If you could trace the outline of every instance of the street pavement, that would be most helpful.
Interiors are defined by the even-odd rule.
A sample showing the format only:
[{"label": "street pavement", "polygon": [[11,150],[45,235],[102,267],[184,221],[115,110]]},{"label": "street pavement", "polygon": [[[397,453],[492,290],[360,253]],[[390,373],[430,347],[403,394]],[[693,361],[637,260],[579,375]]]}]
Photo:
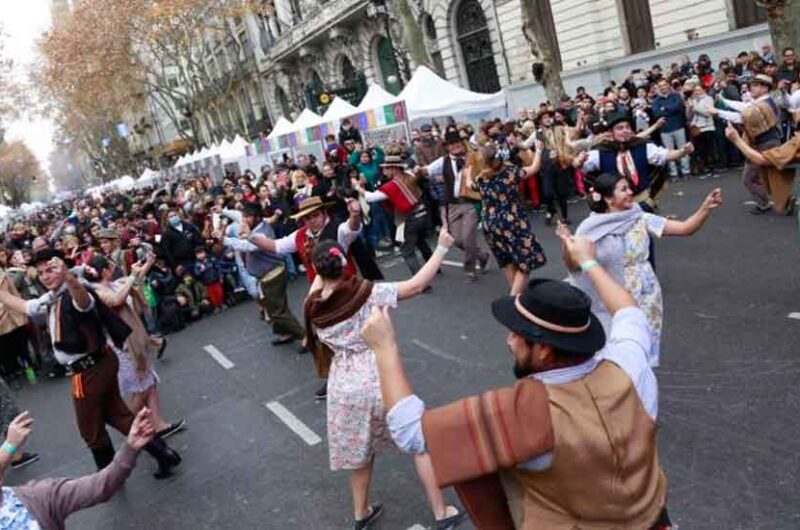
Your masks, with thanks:
[{"label": "street pavement", "polygon": [[[697,236],[656,242],[656,254],[665,303],[665,327],[660,370],[659,449],[670,484],[669,512],[681,529],[800,529],[800,422],[800,320],[789,316],[800,311],[799,239],[797,219],[769,215],[758,217],[746,214],[746,195],[737,170],[719,178],[671,185],[662,203],[663,215],[689,216],[713,185],[723,187],[725,203]],[[298,356],[292,346],[271,347],[269,327],[258,318],[255,304],[248,302],[171,335],[166,358],[157,365],[165,411],[169,418],[187,417],[188,429],[168,440],[185,458],[175,478],[158,482],[151,477],[156,464],[145,454],[125,487],[110,502],[72,517],[68,527],[78,529],[348,529],[352,515],[347,473],[329,471],[326,438],[325,405],[312,399],[317,385],[310,356]],[[502,274],[495,267],[475,285],[466,285],[460,269],[450,264],[435,281],[433,293],[402,303],[393,315],[407,372],[416,392],[432,406],[513,381],[504,330],[491,317],[489,302],[506,291]],[[6,485],[41,477],[78,475],[93,472],[93,463],[78,434],[66,379],[22,387],[18,401],[36,417],[36,431],[29,445],[42,459],[25,469],[7,473]],[[377,457],[371,499],[385,503],[386,511],[379,528],[388,530],[430,527],[431,517],[410,456],[391,454]],[[534,225],[550,261],[536,276],[558,278],[565,276],[556,238],[538,215]],[[399,259],[384,260],[389,279],[405,279],[408,271]],[[297,316],[307,283],[302,279],[292,283],[290,296]],[[572,205],[575,221],[587,215],[585,205]],[[448,257],[455,265],[462,257],[454,250]]]}]

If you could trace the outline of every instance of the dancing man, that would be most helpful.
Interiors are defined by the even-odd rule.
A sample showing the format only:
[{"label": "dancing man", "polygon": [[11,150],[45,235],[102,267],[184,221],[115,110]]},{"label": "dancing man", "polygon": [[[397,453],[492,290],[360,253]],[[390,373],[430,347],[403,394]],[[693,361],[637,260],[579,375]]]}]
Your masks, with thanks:
[{"label": "dancing man", "polygon": [[[658,391],[655,376],[646,359],[651,341],[646,317],[631,295],[598,264],[593,243],[587,239],[564,236],[567,263],[577,263],[587,273],[614,319],[608,343],[600,321],[590,311],[590,300],[582,291],[561,281],[532,280],[520,295],[504,297],[491,305],[496,319],[509,329],[507,343],[515,358],[514,373],[521,380],[512,387],[493,390],[427,411],[424,402],[414,394],[403,368],[387,307],[375,310],[361,331],[365,341],[375,353],[389,429],[399,448],[414,454],[429,453],[439,487],[454,485],[476,528],[498,530],[550,530],[570,528],[617,529],[666,529],[671,527],[666,510],[668,483],[659,461],[656,434]],[[507,495],[499,473],[506,469],[516,480],[520,495]]]},{"label": "dancing man", "polygon": [[[46,318],[57,362],[72,370],[72,391],[78,427],[82,437],[91,451],[98,470],[105,468],[114,460],[115,451],[105,425],[109,424],[125,435],[129,434],[134,417],[120,395],[118,380],[118,362],[116,356],[106,344],[109,339],[121,349],[132,330],[109,309],[68,270],[60,251],[47,248],[35,254],[32,264],[37,268],[38,277],[48,292],[39,298],[28,301],[0,290],[0,302],[13,311],[33,317]],[[157,480],[171,475],[171,470],[181,462],[181,457],[160,438],[155,438],[143,447],[158,462]]]}]

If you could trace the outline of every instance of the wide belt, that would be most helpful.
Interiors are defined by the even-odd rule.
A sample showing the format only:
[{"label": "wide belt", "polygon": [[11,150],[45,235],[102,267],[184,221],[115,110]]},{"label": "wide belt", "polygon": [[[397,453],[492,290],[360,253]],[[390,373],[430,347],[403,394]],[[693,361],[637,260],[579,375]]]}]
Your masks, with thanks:
[{"label": "wide belt", "polygon": [[88,354],[81,358],[73,362],[68,364],[68,368],[75,374],[83,373],[97,366],[108,352],[102,353]]}]

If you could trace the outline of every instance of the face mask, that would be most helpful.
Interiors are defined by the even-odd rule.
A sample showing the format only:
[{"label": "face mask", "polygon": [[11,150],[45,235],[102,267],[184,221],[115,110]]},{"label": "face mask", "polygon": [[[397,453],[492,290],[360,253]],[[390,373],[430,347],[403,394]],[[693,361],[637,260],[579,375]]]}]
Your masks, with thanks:
[{"label": "face mask", "polygon": [[179,217],[175,215],[169,217],[168,221],[171,226],[176,228],[181,225],[181,221]]}]

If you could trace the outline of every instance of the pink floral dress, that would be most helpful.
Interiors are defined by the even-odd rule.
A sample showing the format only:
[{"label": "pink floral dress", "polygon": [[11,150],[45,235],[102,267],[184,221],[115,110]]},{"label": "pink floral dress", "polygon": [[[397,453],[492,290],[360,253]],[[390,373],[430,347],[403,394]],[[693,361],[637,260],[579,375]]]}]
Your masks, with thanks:
[{"label": "pink floral dress", "polygon": [[397,287],[390,283],[374,284],[373,290],[367,301],[357,313],[348,319],[330,327],[316,330],[318,337],[334,351],[328,382],[327,413],[327,426],[330,464],[331,470],[356,469],[366,466],[375,454],[394,447],[385,419],[375,355],[363,340],[360,331],[375,306],[397,307]]}]

